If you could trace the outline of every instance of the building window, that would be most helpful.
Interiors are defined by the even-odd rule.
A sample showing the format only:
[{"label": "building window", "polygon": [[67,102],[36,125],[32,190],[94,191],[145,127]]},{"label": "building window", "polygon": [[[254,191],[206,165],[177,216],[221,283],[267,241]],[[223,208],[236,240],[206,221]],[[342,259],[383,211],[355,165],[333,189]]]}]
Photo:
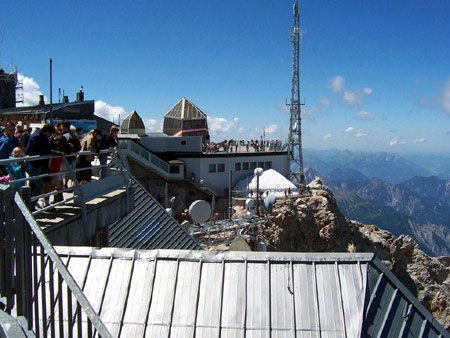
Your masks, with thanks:
[{"label": "building window", "polygon": [[225,164],[221,163],[222,164],[218,164],[218,170],[216,171],[220,172],[224,172],[225,170]]},{"label": "building window", "polygon": [[216,172],[216,164],[209,164],[209,173],[213,173]]},{"label": "building window", "polygon": [[249,163],[248,162],[244,162],[243,165],[243,170],[249,170]]},{"label": "building window", "polygon": [[235,163],[235,169],[236,171],[240,171],[241,169],[241,163]]},{"label": "building window", "polygon": [[177,173],[177,175],[180,171],[180,166],[176,165],[178,166],[174,166],[172,164],[169,168],[169,172],[172,173],[176,174],[174,173]]},{"label": "building window", "polygon": [[256,169],[256,162],[250,162],[250,169],[252,170]]},{"label": "building window", "polygon": [[182,140],[181,143],[181,145],[186,145],[186,140]]},{"label": "building window", "polygon": [[268,161],[264,163],[264,170],[267,170],[272,168],[272,162],[270,161]]},{"label": "building window", "polygon": [[265,169],[264,168],[264,162],[258,162],[258,167]]}]

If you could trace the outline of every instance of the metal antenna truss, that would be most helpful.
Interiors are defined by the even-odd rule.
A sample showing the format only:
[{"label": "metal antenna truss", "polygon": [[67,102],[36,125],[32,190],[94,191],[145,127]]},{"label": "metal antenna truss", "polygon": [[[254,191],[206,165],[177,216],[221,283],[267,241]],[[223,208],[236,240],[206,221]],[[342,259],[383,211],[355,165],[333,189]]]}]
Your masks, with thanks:
[{"label": "metal antenna truss", "polygon": [[293,7],[293,25],[291,35],[291,40],[293,47],[293,68],[292,77],[291,100],[289,105],[290,107],[290,119],[288,145],[288,149],[290,169],[289,178],[293,184],[300,188],[300,192],[304,191],[305,185],[305,180],[303,164],[301,128],[301,112],[300,93],[299,70],[300,46],[300,20],[298,6],[298,2],[296,2]]}]

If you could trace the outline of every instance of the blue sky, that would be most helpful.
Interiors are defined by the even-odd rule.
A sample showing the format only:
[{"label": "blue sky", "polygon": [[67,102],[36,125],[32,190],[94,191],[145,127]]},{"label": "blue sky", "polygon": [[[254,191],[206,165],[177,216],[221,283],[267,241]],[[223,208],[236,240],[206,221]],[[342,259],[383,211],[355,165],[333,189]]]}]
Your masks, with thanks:
[{"label": "blue sky", "polygon": [[[159,130],[164,115],[181,97],[187,97],[208,115],[212,140],[259,138],[264,127],[267,139],[287,136],[289,116],[284,103],[290,96],[292,64],[292,48],[289,38],[292,21],[292,1],[193,1],[2,1],[2,15],[0,19],[0,66],[9,71],[14,64],[23,76],[27,103],[36,103],[39,91],[49,97],[48,60],[53,59],[53,99],[57,101],[59,87],[73,100],[78,89],[83,85],[86,99],[95,100],[97,113],[116,120],[135,109],[143,118],[149,130]],[[450,152],[450,3],[444,0],[424,1],[309,1],[300,1],[302,38],[301,43],[301,96],[306,104],[303,108],[303,145],[308,148],[325,149],[330,148],[403,152]]]}]

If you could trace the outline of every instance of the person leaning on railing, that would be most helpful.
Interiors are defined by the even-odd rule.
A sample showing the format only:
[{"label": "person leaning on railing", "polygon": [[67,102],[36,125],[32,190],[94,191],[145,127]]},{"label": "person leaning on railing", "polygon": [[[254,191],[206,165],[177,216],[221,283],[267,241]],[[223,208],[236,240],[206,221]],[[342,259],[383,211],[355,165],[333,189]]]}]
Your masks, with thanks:
[{"label": "person leaning on railing", "polygon": [[[34,132],[31,136],[27,146],[27,150],[26,155],[33,156],[39,155],[43,156],[46,155],[50,155],[53,153],[51,147],[49,139],[55,131],[55,127],[50,124],[46,124],[40,129]],[[44,174],[48,172],[49,166],[48,168],[49,160],[45,159],[39,160],[31,161],[32,168],[27,172],[31,176],[38,176]],[[31,194],[34,197],[42,194],[44,190],[44,182],[42,178],[39,178],[30,180]],[[35,209],[37,201],[32,202],[32,208]]]},{"label": "person leaning on railing", "polygon": [[[6,127],[5,134],[1,137],[0,138],[0,160],[4,159],[8,159],[12,152],[14,148],[18,147],[19,145],[18,139],[16,138],[15,133],[15,128],[14,124],[8,122]],[[1,166],[0,167],[0,174],[4,174],[3,175],[7,174],[6,169],[5,167]]]},{"label": "person leaning on railing", "polygon": [[[10,176],[12,180],[17,180],[26,178],[26,171],[32,169],[30,162],[22,161],[18,162],[14,162],[10,163],[5,167]],[[23,150],[19,146],[13,149],[11,154],[10,159],[23,158],[24,156]],[[23,182],[17,182],[13,184],[13,188],[19,189],[24,186],[26,182],[22,181]]]},{"label": "person leaning on railing", "polygon": [[[76,172],[76,177],[79,183],[83,184],[87,183],[91,181],[92,173],[91,165],[91,161],[94,159],[94,155],[78,155],[74,165],[78,169],[83,168],[87,168],[89,169],[81,170]],[[81,143],[81,151],[90,151],[93,153],[98,153],[99,149],[99,144],[98,144],[102,137],[102,131],[99,129],[94,129],[87,134],[83,139]]]}]

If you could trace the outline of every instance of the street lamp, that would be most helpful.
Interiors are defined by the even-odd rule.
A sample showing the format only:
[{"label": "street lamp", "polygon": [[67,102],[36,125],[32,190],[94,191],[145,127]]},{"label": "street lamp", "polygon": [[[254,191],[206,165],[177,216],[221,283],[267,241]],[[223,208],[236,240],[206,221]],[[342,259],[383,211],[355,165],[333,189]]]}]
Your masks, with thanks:
[{"label": "street lamp", "polygon": [[259,204],[260,206],[259,199],[260,201],[259,183],[259,178],[263,173],[264,170],[261,168],[259,167],[254,170],[254,174],[257,178],[257,190],[256,207],[257,215],[260,216],[259,209]]}]

